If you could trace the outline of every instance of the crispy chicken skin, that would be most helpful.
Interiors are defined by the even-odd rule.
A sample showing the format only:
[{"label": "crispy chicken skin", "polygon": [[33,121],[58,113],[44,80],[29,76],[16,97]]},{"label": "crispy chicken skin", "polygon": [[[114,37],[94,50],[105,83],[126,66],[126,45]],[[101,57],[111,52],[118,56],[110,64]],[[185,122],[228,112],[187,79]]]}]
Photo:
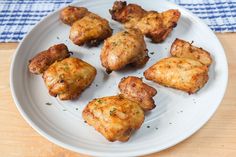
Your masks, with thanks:
[{"label": "crispy chicken skin", "polygon": [[47,50],[43,51],[39,53],[31,59],[29,61],[28,68],[31,73],[36,74],[40,74],[44,72],[48,67],[56,61],[59,61],[70,56],[70,52],[68,50],[67,46],[64,44],[60,44],[52,46]]},{"label": "crispy chicken skin", "polygon": [[178,10],[173,10],[175,9],[168,10],[161,13],[159,13],[156,11],[146,11],[139,6],[135,4],[128,4],[127,6],[126,2],[118,1],[116,1],[110,11],[112,18],[113,19],[117,21],[125,24],[125,28],[133,28],[140,29],[144,35],[152,40],[153,42],[158,43],[164,41],[173,29],[176,26],[181,14]]},{"label": "crispy chicken skin", "polygon": [[66,24],[71,25],[76,21],[82,18],[90,13],[87,8],[81,7],[70,6],[66,7],[60,11],[60,18],[62,22]]},{"label": "crispy chicken skin", "polygon": [[43,74],[43,78],[46,85],[49,91],[50,95],[54,96],[58,96],[61,100],[69,100],[77,98],[83,90],[91,84],[94,79],[96,75],[96,70],[94,67],[87,63],[77,58],[73,58],[71,57],[65,59],[61,61],[56,62],[49,67]]},{"label": "crispy chicken skin", "polygon": [[112,35],[112,30],[110,26],[109,27],[109,22],[105,19],[95,14],[91,13],[81,18],[83,19],[78,20],[72,24],[71,30],[70,31],[70,35],[69,37],[71,41],[75,44],[80,46],[86,44],[90,46],[95,46],[99,44],[100,42],[109,37]]},{"label": "crispy chicken skin", "polygon": [[143,110],[145,111],[152,110],[156,106],[154,101],[152,97],[154,97],[157,93],[156,89],[144,83],[143,83],[142,79],[134,76],[130,76],[126,78],[122,78],[122,79],[118,86],[122,95],[126,98],[138,102]]},{"label": "crispy chicken skin", "polygon": [[172,10],[174,9],[159,13],[155,11],[149,11],[144,17],[139,20],[134,19],[126,23],[125,22],[125,27],[128,28],[135,28],[140,29],[145,36],[149,38],[155,43],[159,43],[165,40],[169,34],[177,24],[177,22],[180,16],[180,12],[177,10]]},{"label": "crispy chicken skin", "polygon": [[121,69],[125,67],[126,65],[131,64],[135,66],[141,66],[145,64],[148,60],[149,59],[146,46],[143,35],[142,35],[141,31],[133,29],[129,29],[124,31],[116,33],[116,34],[105,40],[101,53],[100,57],[101,61],[103,67],[105,67],[107,72],[116,71]]},{"label": "crispy chicken skin", "polygon": [[175,57],[188,58],[200,61],[201,63],[205,65],[210,66],[212,62],[212,59],[209,53],[205,50],[201,48],[194,46],[190,43],[188,42],[177,38],[173,43],[170,50],[171,55]]},{"label": "crispy chicken skin", "polygon": [[109,10],[110,14],[112,15],[112,19],[121,23],[124,23],[129,21],[134,18],[141,19],[147,12],[141,6],[134,4],[129,4],[127,5],[126,1],[122,2],[123,1],[115,1],[113,5],[112,9]]},{"label": "crispy chicken skin", "polygon": [[152,66],[144,72],[144,75],[147,80],[151,80],[162,85],[169,87],[175,88],[189,93],[190,94],[194,93],[204,86],[205,84],[208,80],[208,67],[200,62],[192,59],[185,58],[169,57],[171,58],[166,58],[159,61]]},{"label": "crispy chicken skin", "polygon": [[120,95],[116,95],[118,96],[111,96],[95,99],[90,102],[89,103],[85,108],[83,111],[82,115],[84,119],[88,124],[92,126],[99,132],[108,140],[112,142],[118,140],[116,141],[121,141],[123,142],[128,141],[133,131],[139,129],[144,121],[144,112],[136,101],[132,101]]}]

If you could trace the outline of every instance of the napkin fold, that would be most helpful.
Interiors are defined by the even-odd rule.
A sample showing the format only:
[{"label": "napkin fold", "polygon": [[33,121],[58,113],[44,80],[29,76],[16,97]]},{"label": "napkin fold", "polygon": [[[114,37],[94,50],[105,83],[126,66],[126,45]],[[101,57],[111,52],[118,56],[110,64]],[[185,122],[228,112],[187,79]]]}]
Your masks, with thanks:
[{"label": "napkin fold", "polygon": [[[41,18],[47,15],[55,10],[74,1],[72,0],[12,0],[0,0],[0,42],[19,42],[24,36],[37,22],[41,20]],[[218,32],[236,32],[236,0],[168,0],[182,6],[195,14],[204,21],[213,31]]]}]

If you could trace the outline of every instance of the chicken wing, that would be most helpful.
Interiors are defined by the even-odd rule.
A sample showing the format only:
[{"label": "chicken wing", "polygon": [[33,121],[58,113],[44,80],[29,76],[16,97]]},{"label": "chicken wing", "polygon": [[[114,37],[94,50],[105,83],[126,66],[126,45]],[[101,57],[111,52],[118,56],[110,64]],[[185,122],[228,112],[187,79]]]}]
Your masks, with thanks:
[{"label": "chicken wing", "polygon": [[148,60],[149,59],[144,38],[140,30],[130,29],[129,29],[122,32],[118,32],[118,33],[105,40],[101,53],[100,57],[103,67],[105,67],[107,72],[110,73],[108,72],[119,70],[125,67],[126,65],[131,64],[135,66],[141,66],[145,64]]},{"label": "chicken wing", "polygon": [[62,10],[60,12],[60,18],[62,22],[66,24],[71,25],[76,21],[82,18],[90,13],[87,8],[81,7],[69,6],[67,7],[66,7]]},{"label": "chicken wing", "polygon": [[161,13],[159,13],[156,11],[146,11],[142,8],[139,6],[135,4],[128,4],[127,6],[126,2],[118,1],[116,1],[113,6],[113,7],[110,11],[112,18],[113,19],[117,21],[125,24],[125,28],[133,28],[140,29],[144,35],[152,40],[153,42],[158,43],[164,41],[173,29],[176,26],[181,14],[178,10],[173,10],[175,9],[168,10]]},{"label": "chicken wing", "polygon": [[143,110],[145,111],[152,110],[156,106],[154,101],[152,97],[156,95],[157,92],[156,89],[144,83],[143,83],[142,79],[132,76],[128,76],[130,77],[124,78],[122,79],[118,86],[119,86],[120,91],[121,93],[124,97],[134,101],[138,102]]},{"label": "chicken wing", "polygon": [[28,68],[31,73],[36,74],[40,74],[44,72],[48,67],[56,61],[59,61],[70,56],[70,52],[68,50],[67,46],[64,44],[59,44],[57,45],[51,46],[49,49],[41,52],[31,59],[29,61]]},{"label": "chicken wing", "polygon": [[84,119],[88,124],[92,126],[106,138],[107,140],[112,141],[116,141],[116,140],[124,142],[129,140],[130,136],[131,136],[132,132],[140,128],[144,120],[144,113],[143,111],[137,102],[127,99],[120,95],[116,96],[112,96],[95,99],[90,102],[89,103],[85,108],[83,111],[82,115]]},{"label": "chicken wing", "polygon": [[94,67],[87,63],[77,58],[73,58],[71,57],[65,59],[61,61],[56,62],[49,67],[45,72],[44,70],[43,77],[44,81],[49,91],[50,95],[54,96],[58,96],[61,100],[69,100],[77,98],[83,90],[91,84],[94,79],[96,75],[96,70]]},{"label": "chicken wing", "polygon": [[70,35],[69,37],[72,42],[77,45],[82,45],[87,44],[90,46],[95,46],[99,44],[100,42],[109,37],[112,35],[112,30],[110,26],[109,27],[109,22],[105,19],[95,14],[91,13],[81,18],[83,19],[78,20],[72,24],[71,30],[70,31]]},{"label": "chicken wing", "polygon": [[208,66],[212,63],[212,59],[209,53],[205,50],[192,45],[192,44],[186,41],[180,39],[176,39],[173,43],[171,47],[171,48],[170,52],[172,56],[184,58],[188,58],[200,61],[203,65],[204,64]]},{"label": "chicken wing", "polygon": [[182,90],[187,92],[190,94],[194,93],[204,86],[206,82],[207,84],[208,78],[208,67],[200,62],[192,59],[185,58],[169,57],[171,58],[166,58],[159,61],[152,66],[144,72],[144,75],[147,80],[151,80],[162,85]]}]

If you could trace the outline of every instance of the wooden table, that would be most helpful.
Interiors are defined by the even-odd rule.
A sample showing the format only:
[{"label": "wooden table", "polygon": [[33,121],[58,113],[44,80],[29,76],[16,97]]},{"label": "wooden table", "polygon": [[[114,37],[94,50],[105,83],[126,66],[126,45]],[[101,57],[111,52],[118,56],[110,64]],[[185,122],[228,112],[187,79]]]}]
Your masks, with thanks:
[{"label": "wooden table", "polygon": [[[148,157],[160,156],[173,157],[197,157],[201,156],[214,157],[232,157],[236,156],[236,47],[236,33],[228,33],[224,34],[216,34],[222,43],[225,50],[229,66],[229,81],[227,91],[221,104],[217,111],[205,126],[188,139],[173,147],[158,153],[148,155]],[[52,156],[59,157],[86,156],[76,153],[75,153],[60,147],[48,141],[31,128],[21,116],[16,108],[11,95],[9,81],[9,70],[12,57],[18,44],[16,43],[0,43],[0,102],[0,157],[7,157],[47,157]]]}]

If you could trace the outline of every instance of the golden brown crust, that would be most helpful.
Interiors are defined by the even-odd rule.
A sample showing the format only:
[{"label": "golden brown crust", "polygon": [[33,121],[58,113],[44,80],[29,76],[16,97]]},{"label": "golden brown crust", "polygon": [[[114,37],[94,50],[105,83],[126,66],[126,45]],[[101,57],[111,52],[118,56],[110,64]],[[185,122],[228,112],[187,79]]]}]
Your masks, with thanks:
[{"label": "golden brown crust", "polygon": [[110,26],[109,27],[109,22],[105,19],[95,14],[91,13],[81,19],[74,22],[71,28],[69,37],[72,42],[77,45],[82,45],[87,44],[90,46],[95,46],[99,44],[100,42],[109,37],[112,35],[112,30]]},{"label": "golden brown crust", "polygon": [[29,61],[28,68],[31,73],[36,74],[40,74],[44,72],[48,67],[56,61],[59,61],[70,56],[70,52],[68,50],[67,46],[64,44],[60,44],[52,46],[47,50],[43,51],[39,53],[31,59]]},{"label": "golden brown crust", "polygon": [[77,58],[73,58],[71,57],[65,59],[61,61],[56,62],[49,67],[43,74],[43,78],[45,83],[48,88],[50,95],[54,96],[58,96],[61,100],[70,100],[75,99],[79,96],[81,92],[91,84],[94,79],[96,75],[96,70],[94,67],[87,63]]},{"label": "golden brown crust", "polygon": [[135,4],[129,4],[127,5],[126,1],[122,2],[123,1],[115,1],[113,5],[112,9],[109,10],[110,14],[112,15],[112,19],[119,22],[124,23],[129,21],[134,18],[138,18],[139,19],[143,17],[146,12],[143,8]]},{"label": "golden brown crust", "polygon": [[109,38],[105,40],[100,57],[103,67],[105,67],[107,71],[114,71],[119,70],[123,68],[127,65],[132,63],[132,64],[136,66],[140,66],[145,65],[149,58],[147,52],[146,46],[143,35],[142,34],[139,30],[132,29],[128,29],[128,30],[123,31],[115,34]]},{"label": "golden brown crust", "polygon": [[200,61],[203,64],[210,66],[212,62],[212,57],[211,59],[210,53],[203,49],[192,45],[192,44],[188,42],[177,38],[172,44],[170,51],[171,55],[176,57],[187,58],[188,58]]},{"label": "golden brown crust", "polygon": [[125,2],[118,1],[114,2],[113,7],[110,11],[112,18],[113,19],[117,21],[125,24],[125,28],[133,28],[140,29],[145,36],[152,39],[153,42],[158,43],[164,41],[172,30],[176,26],[181,14],[178,10],[172,9],[166,11],[161,13],[159,13],[156,11],[146,11],[138,5],[134,4],[131,4],[127,5],[126,2]]},{"label": "golden brown crust", "polygon": [[82,115],[84,119],[87,123],[88,124],[92,126],[99,132],[108,140],[112,142],[117,140],[123,142],[128,141],[133,131],[139,129],[144,121],[144,113],[138,103],[125,98],[120,95],[116,96],[112,96],[95,99],[90,102],[89,103],[85,108],[83,111]]},{"label": "golden brown crust", "polygon": [[144,75],[147,80],[151,80],[155,82],[165,86],[174,88],[188,92],[190,94],[194,93],[204,86],[207,83],[208,79],[208,67],[200,62],[198,61],[186,58],[181,58],[172,57],[168,58],[165,58],[159,61],[153,65],[144,72]]},{"label": "golden brown crust", "polygon": [[173,9],[160,13],[159,13],[155,11],[150,11],[147,13],[140,19],[133,19],[126,23],[125,22],[125,27],[128,28],[133,28],[140,29],[145,36],[149,38],[151,38],[152,41],[156,43],[159,43],[165,40],[169,34],[177,24],[177,20],[178,21],[180,16],[180,12],[178,10],[174,10]]},{"label": "golden brown crust", "polygon": [[76,21],[82,18],[90,13],[87,8],[81,7],[70,6],[66,7],[60,11],[60,18],[62,22],[66,24],[71,25]]},{"label": "golden brown crust", "polygon": [[118,86],[122,95],[126,98],[138,102],[143,110],[145,111],[152,110],[156,106],[154,101],[153,98],[157,93],[156,89],[144,83],[143,83],[142,79],[132,76],[130,76],[126,78],[122,78],[122,79]]}]

